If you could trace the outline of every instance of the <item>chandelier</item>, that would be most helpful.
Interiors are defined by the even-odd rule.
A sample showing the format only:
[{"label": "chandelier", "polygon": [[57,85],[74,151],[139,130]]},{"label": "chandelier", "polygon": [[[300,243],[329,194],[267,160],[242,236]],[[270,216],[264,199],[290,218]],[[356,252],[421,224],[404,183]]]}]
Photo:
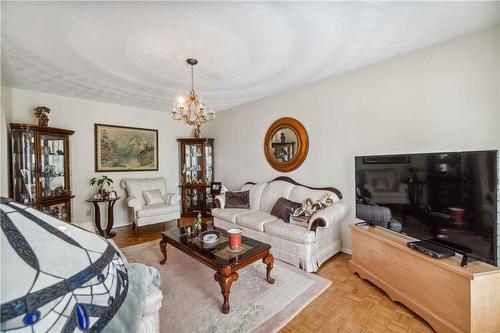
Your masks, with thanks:
[{"label": "chandelier", "polygon": [[209,109],[207,114],[207,106],[202,102],[201,98],[199,99],[195,92],[193,85],[193,67],[199,62],[195,59],[187,59],[186,61],[191,67],[191,89],[186,98],[181,96],[178,99],[172,110],[171,116],[175,120],[183,122],[187,125],[193,127],[194,138],[200,138],[201,134],[201,126],[202,124],[215,118],[215,114],[210,105]]}]

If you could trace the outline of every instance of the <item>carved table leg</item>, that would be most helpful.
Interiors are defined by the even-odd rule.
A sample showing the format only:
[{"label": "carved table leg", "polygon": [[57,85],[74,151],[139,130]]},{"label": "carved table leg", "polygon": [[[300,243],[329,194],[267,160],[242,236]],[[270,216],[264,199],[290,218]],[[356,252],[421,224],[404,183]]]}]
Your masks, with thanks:
[{"label": "carved table leg", "polygon": [[224,300],[222,308],[222,312],[225,314],[229,313],[230,309],[229,300],[229,295],[231,286],[233,282],[238,280],[239,276],[236,272],[233,273],[228,276],[225,276],[217,272],[214,276],[214,279],[219,283]]},{"label": "carved table leg", "polygon": [[163,259],[160,262],[161,265],[165,264],[167,260],[167,251],[166,242],[162,239],[160,242],[160,248],[163,255]]},{"label": "carved table leg", "polygon": [[108,217],[107,226],[105,230],[105,237],[107,238],[111,238],[115,236],[117,234],[116,233],[111,231],[114,223],[114,213],[113,211],[114,205],[116,202],[116,200],[115,200],[108,202]]},{"label": "carved table leg", "polygon": [[273,267],[274,259],[274,258],[270,252],[268,255],[268,256],[263,258],[263,263],[267,264],[266,271],[266,277],[267,281],[271,284],[274,284],[275,280],[275,279],[271,277],[271,271]]},{"label": "carved table leg", "polygon": [[91,203],[93,203],[94,209],[95,224],[98,231],[99,235],[104,236],[105,236],[105,234],[101,226],[101,225],[100,206],[99,206],[98,202],[95,201]]}]

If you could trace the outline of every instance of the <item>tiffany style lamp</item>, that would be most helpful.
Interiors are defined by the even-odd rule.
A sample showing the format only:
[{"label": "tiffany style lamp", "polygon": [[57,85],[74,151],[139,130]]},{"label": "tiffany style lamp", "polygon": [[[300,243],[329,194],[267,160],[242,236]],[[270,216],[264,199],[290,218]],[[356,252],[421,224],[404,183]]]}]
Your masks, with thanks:
[{"label": "tiffany style lamp", "polygon": [[1,304],[0,332],[100,332],[112,318],[125,299],[128,288],[128,279],[127,270],[122,259],[113,246],[100,236],[52,217],[37,210],[2,198],[0,203],[1,223]]}]

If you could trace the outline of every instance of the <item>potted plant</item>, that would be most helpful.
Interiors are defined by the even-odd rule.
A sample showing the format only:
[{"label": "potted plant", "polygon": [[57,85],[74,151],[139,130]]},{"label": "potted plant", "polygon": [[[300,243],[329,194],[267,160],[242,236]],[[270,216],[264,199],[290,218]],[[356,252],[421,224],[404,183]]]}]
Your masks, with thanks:
[{"label": "potted plant", "polygon": [[97,185],[99,194],[100,193],[104,193],[104,187],[108,187],[112,185],[110,184],[113,184],[113,180],[110,178],[104,175],[101,177],[94,177],[90,180],[89,185],[92,186]]}]

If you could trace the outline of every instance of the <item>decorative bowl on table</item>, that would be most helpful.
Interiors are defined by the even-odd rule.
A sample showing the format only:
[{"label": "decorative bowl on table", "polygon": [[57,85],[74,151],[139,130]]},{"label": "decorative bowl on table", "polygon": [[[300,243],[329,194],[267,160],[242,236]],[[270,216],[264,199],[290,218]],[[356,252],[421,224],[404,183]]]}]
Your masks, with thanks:
[{"label": "decorative bowl on table", "polygon": [[219,241],[222,236],[222,235],[219,231],[215,230],[208,230],[203,232],[198,236],[198,237],[200,241],[201,241],[203,245],[209,247],[214,245]]}]

